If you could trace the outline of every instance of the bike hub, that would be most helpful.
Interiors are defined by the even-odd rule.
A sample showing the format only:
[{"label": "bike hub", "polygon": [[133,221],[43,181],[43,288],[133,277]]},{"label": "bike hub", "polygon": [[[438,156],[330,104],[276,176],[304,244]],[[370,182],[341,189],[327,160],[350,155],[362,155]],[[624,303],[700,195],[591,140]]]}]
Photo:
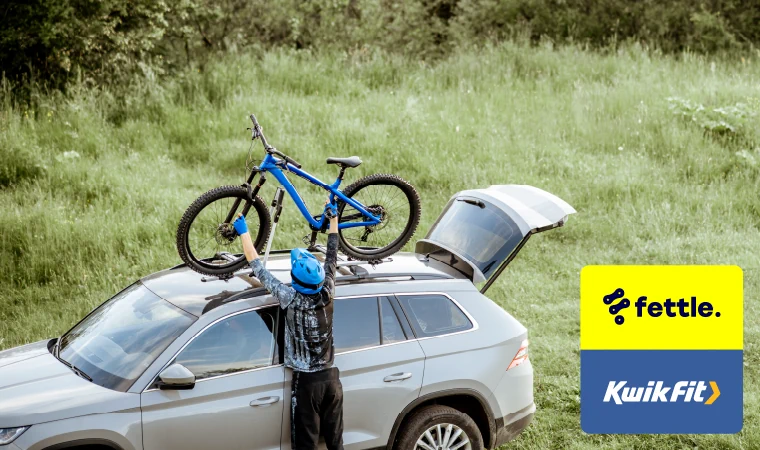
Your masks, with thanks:
[{"label": "bike hub", "polygon": [[360,238],[360,241],[367,242],[369,235],[374,232],[383,229],[387,224],[386,220],[388,216],[387,212],[382,205],[373,205],[366,207],[367,211],[374,215],[380,217],[380,223],[373,225],[365,227],[365,231]]},{"label": "bike hub", "polygon": [[385,208],[381,205],[373,205],[365,209],[369,212],[376,216],[380,216],[380,223],[367,228],[373,228],[374,230],[378,230],[382,229],[387,225],[388,213]]},{"label": "bike hub", "polygon": [[233,227],[226,223],[221,223],[217,228],[217,232],[215,236],[216,242],[220,245],[227,245],[233,242],[237,234]]}]

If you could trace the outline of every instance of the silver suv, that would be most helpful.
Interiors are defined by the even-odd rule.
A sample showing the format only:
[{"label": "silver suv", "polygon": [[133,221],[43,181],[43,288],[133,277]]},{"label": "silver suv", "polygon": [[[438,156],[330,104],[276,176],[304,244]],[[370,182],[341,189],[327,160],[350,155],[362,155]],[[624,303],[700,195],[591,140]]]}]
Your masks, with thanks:
[{"label": "silver suv", "polygon": [[[98,307],[63,336],[0,352],[0,447],[16,450],[99,449],[149,450],[266,449],[290,448],[289,402],[290,371],[283,368],[283,317],[275,301],[246,270],[227,282],[206,280],[182,265],[143,278]],[[374,265],[340,260],[334,314],[335,364],[340,370],[344,393],[345,448],[350,449],[491,449],[517,436],[534,416],[533,383],[526,327],[483,295],[532,234],[562,225],[573,209],[559,198],[533,187],[509,185],[460,192],[454,196],[414,253],[399,253],[390,260]],[[274,253],[267,266],[285,282],[290,282],[288,255]]]}]

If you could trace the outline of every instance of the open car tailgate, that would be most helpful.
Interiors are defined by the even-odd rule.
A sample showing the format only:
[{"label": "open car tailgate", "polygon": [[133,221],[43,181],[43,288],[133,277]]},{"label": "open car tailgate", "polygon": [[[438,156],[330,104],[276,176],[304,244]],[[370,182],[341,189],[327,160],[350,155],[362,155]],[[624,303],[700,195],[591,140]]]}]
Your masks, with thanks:
[{"label": "open car tailgate", "polygon": [[576,212],[569,204],[554,195],[535,187],[524,185],[495,185],[488,188],[461,191],[452,197],[424,239],[417,242],[416,252],[445,263],[465,274],[475,283],[487,281],[480,292],[485,292],[521,249],[531,235],[564,225],[568,215]]}]

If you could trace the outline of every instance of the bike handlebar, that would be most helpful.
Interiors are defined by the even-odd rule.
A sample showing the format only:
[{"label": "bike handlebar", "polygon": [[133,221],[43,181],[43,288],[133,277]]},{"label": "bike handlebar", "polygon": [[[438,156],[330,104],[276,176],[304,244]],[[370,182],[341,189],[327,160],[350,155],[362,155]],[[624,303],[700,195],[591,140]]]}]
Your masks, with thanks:
[{"label": "bike handlebar", "polygon": [[288,163],[294,166],[299,169],[303,166],[294,160],[268,144],[264,135],[263,131],[254,114],[251,114],[250,117],[253,123],[253,139],[260,137],[267,153],[273,154],[279,156]]},{"label": "bike handlebar", "polygon": [[278,150],[271,148],[272,149],[267,151],[270,153],[279,156],[283,159],[288,163],[294,166],[299,169],[303,166],[288,156],[284,154]]}]

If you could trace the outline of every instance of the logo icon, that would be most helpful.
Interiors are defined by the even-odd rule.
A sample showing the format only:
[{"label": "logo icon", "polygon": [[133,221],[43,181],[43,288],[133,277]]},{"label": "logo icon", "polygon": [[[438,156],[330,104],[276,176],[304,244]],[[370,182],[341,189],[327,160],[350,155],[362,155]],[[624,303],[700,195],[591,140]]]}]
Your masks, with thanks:
[{"label": "logo icon", "polygon": [[624,309],[630,307],[630,300],[626,298],[622,298],[622,300],[616,304],[612,304],[614,301],[624,296],[625,294],[623,288],[618,288],[610,294],[603,297],[603,301],[605,305],[610,305],[608,310],[611,315],[615,315],[614,321],[618,325],[622,325],[625,320],[623,316],[618,314]]}]

